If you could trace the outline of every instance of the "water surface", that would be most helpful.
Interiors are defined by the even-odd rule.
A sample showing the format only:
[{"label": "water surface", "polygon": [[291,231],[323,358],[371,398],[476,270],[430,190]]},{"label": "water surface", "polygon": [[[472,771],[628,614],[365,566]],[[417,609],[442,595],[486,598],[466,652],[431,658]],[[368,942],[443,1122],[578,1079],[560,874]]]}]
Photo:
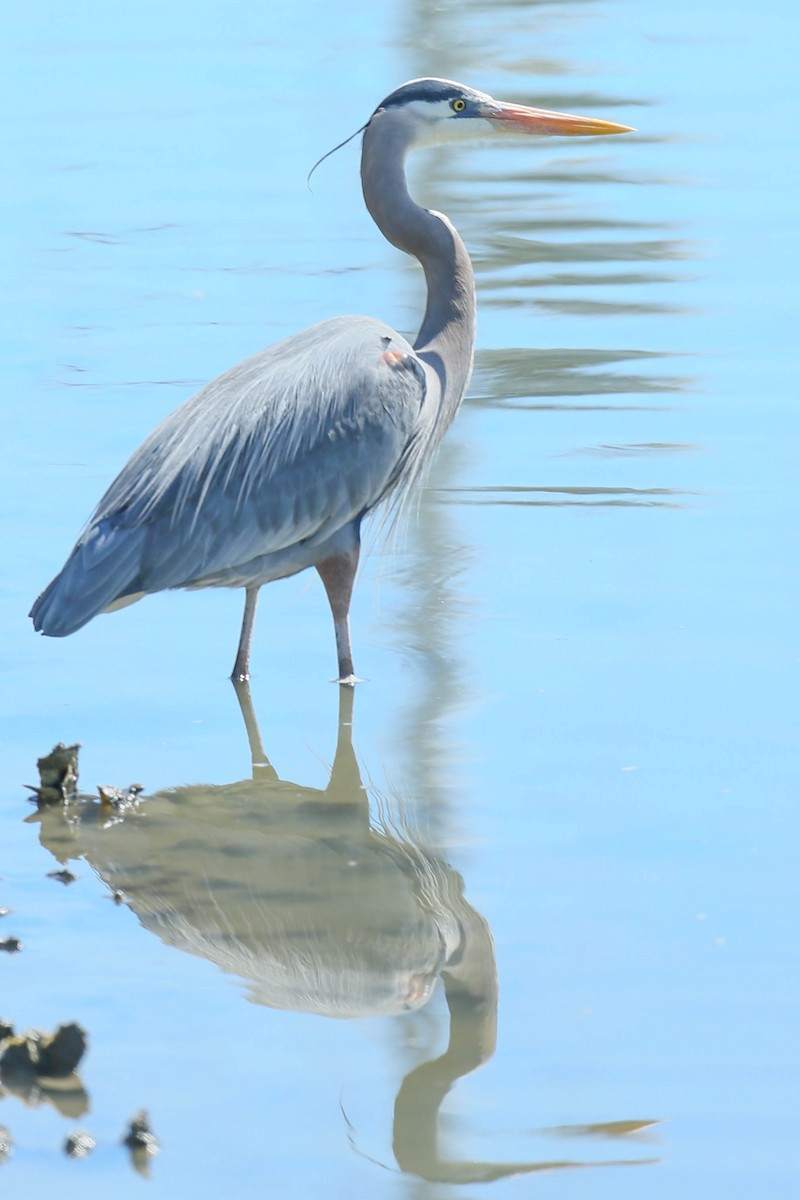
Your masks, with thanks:
[{"label": "water surface", "polygon": [[[145,1106],[163,1146],[149,1173],[151,1195],[450,1196],[663,1196],[795,1195],[798,986],[795,385],[796,165],[787,142],[798,110],[793,7],[785,0],[764,21],[711,0],[685,11],[653,3],[588,2],[224,9],[202,2],[102,13],[50,4],[9,17],[5,316],[3,674],[2,933],[23,939],[23,952],[2,957],[4,1014],[19,1028],[77,1020],[89,1031],[82,1110],[63,1113],[46,1097],[1,1096],[15,1153],[0,1169],[4,1194],[139,1195],[142,1185],[119,1142],[127,1119]],[[475,257],[480,338],[472,388],[407,529],[388,543],[376,536],[360,575],[352,619],[359,686],[352,714],[339,708],[329,616],[318,581],[307,575],[265,589],[255,636],[252,697],[262,745],[249,738],[229,682],[242,600],[227,592],[154,596],[63,641],[35,638],[24,613],[61,561],[97,497],[141,438],[194,388],[259,346],[333,313],[371,312],[414,334],[422,298],[419,270],[381,241],[360,204],[355,143],[324,164],[307,191],[306,171],[402,80],[429,73],[459,78],[503,98],[606,116],[638,127],[628,138],[490,144],[418,154],[410,169],[419,199],[451,215]],[[35,760],[58,740],[82,742],[81,785],[144,783],[141,808],[119,820],[87,807],[30,821],[22,783],[35,782]],[[59,1146],[76,1124],[92,1130],[99,1148],[85,1164],[68,1162]],[[66,888],[46,875],[66,863],[78,878]]]}]

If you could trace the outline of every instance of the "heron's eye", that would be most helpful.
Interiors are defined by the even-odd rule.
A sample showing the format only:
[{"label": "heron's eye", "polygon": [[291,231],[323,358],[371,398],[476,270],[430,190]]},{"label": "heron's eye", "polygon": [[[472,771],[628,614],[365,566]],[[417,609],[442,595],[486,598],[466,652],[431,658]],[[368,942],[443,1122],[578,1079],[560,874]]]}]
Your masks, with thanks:
[{"label": "heron's eye", "polygon": [[451,101],[451,107],[455,113],[459,113],[463,112],[467,106],[466,100],[462,98],[457,98]]}]

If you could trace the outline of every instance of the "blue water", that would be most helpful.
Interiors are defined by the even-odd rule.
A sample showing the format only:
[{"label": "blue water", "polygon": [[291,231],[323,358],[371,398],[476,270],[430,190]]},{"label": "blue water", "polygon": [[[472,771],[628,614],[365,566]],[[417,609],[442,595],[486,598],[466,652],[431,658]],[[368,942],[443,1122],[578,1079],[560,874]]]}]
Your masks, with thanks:
[{"label": "blue water", "polygon": [[[495,1196],[795,1196],[798,1008],[796,346],[797,217],[795,8],[785,0],[760,15],[711,0],[687,8],[640,2],[248,7],[197,2],[104,11],[47,2],[5,17],[4,415],[2,636],[4,782],[0,818],[0,934],[23,939],[22,953],[0,956],[4,1015],[20,1029],[80,1020],[91,1041],[81,1073],[89,1111],[63,1116],[49,1099],[0,1094],[15,1152],[0,1169],[3,1194],[134,1195],[143,1187],[118,1139],[141,1106],[163,1144],[147,1185],[152,1196],[360,1196],[481,1194],[475,1162],[542,1168],[491,1183]],[[350,727],[359,770],[324,796],[340,733],[332,630],[322,590],[310,574],[264,589],[253,648],[253,698],[265,749],[288,793],[251,776],[250,749],[228,677],[237,639],[242,597],[225,591],[155,596],[61,641],[35,637],[24,614],[63,559],[95,501],[142,437],[197,386],[260,346],[334,313],[369,312],[413,335],[423,302],[418,270],[378,236],[359,199],[356,141],[305,178],[315,159],[359,126],[393,86],[423,73],[455,77],[502,98],[604,116],[638,127],[626,138],[485,144],[418,153],[410,169],[417,196],[454,219],[475,258],[479,305],[478,355],[470,393],[405,532],[371,539],[351,614],[359,686]],[[81,786],[145,784],[143,810],[104,830],[88,811],[68,827],[25,822],[37,758],[59,741],[81,741]],[[344,1021],[302,1005],[295,970],[314,961],[326,996],[356,977],[363,1014]],[[68,1162],[59,1146],[76,1125],[92,1131],[99,1148],[85,1163]],[[388,978],[419,1007],[394,1016],[374,999]],[[329,939],[360,952],[342,977],[331,967]],[[67,888],[46,876],[66,860],[78,879]],[[409,978],[399,964],[431,961]]]}]

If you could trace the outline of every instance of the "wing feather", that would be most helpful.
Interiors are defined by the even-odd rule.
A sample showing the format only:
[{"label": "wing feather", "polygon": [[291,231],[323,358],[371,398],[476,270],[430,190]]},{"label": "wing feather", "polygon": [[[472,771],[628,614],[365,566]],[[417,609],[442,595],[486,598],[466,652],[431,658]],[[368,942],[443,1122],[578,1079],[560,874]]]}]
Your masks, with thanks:
[{"label": "wing feather", "polygon": [[317,325],[246,360],[210,383],[168,417],[141,445],[103,496],[63,570],[35,604],[32,613],[37,627],[56,634],[71,632],[114,601],[129,594],[220,581],[246,562],[322,541],[374,506],[404,480],[404,471],[418,431],[425,398],[425,375],[410,345],[385,324],[366,318],[340,318]]}]

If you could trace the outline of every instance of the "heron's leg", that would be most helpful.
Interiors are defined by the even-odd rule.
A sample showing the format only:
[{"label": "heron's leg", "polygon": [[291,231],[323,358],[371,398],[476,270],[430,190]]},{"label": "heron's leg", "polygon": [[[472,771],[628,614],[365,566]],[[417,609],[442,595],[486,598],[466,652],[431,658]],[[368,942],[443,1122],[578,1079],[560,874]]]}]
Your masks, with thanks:
[{"label": "heron's leg", "polygon": [[249,656],[258,596],[259,586],[246,588],[246,595],[244,613],[238,649],[231,677],[233,681],[245,681],[249,679]]},{"label": "heron's leg", "polygon": [[359,548],[357,543],[352,549],[344,553],[327,558],[316,564],[316,569],[320,576],[326,591],[333,617],[338,658],[339,684],[352,685],[356,682],[351,651],[348,615],[354,580],[359,559]]}]

